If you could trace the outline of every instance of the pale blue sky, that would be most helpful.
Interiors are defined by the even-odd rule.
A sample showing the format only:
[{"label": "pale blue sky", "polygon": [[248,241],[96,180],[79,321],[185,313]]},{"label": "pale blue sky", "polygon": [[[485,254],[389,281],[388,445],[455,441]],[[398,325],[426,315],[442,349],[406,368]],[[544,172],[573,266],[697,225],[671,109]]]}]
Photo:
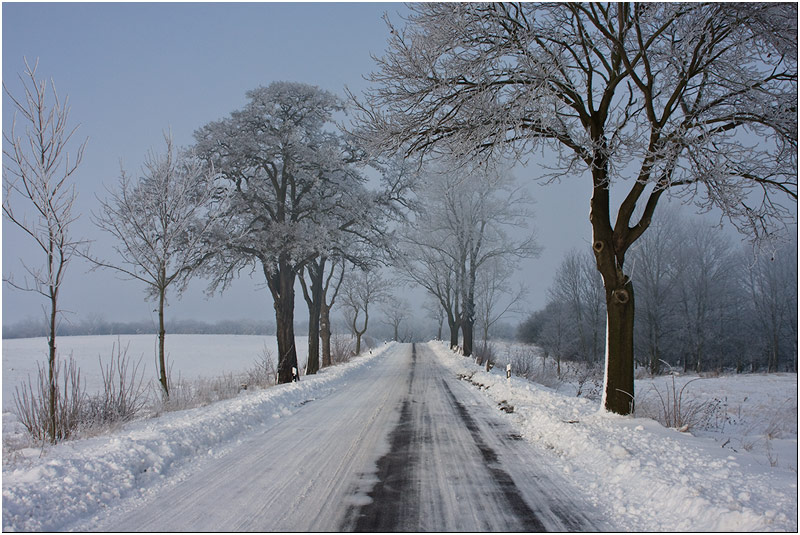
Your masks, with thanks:
[{"label": "pale blue sky", "polygon": [[[341,95],[346,84],[357,91],[365,86],[362,78],[373,66],[370,53],[381,54],[388,34],[381,18],[386,11],[393,16],[406,9],[399,3],[222,3],[4,3],[2,7],[3,81],[16,95],[20,87],[16,73],[23,71],[23,55],[32,62],[39,57],[39,75],[54,79],[61,96],[70,95],[72,123],[81,123],[79,134],[90,139],[77,180],[81,217],[74,231],[93,239],[103,239],[90,223],[89,213],[99,207],[95,195],[105,196],[102,184],[113,186],[118,179],[120,160],[130,173],[136,173],[147,149],[162,146],[161,131],[170,127],[178,145],[191,144],[194,130],[244,105],[246,90],[281,79],[315,84]],[[88,265],[76,258],[70,266],[61,304],[80,319],[94,313],[111,320],[134,320],[150,318],[154,306],[143,301],[143,288],[136,282],[120,281],[108,272],[87,273]],[[242,281],[221,297],[206,301],[202,293],[205,283],[198,280],[182,300],[172,299],[168,314],[177,318],[210,320],[272,315],[271,301],[265,288],[253,292],[254,282]],[[8,224],[3,225],[3,275],[23,276],[17,258],[23,256],[32,265],[42,261],[27,239]],[[11,289],[3,285],[3,324],[8,324],[27,317],[40,317],[43,298]],[[3,98],[3,129],[7,130],[12,117],[7,96]],[[263,275],[254,279],[260,286]]]},{"label": "pale blue sky", "polygon": [[[346,84],[357,93],[367,85],[362,77],[376,67],[369,54],[382,55],[388,32],[381,17],[386,12],[396,21],[406,7],[393,3],[2,3],[2,76],[9,89],[17,95],[20,87],[15,74],[23,70],[23,55],[32,62],[39,57],[39,75],[54,79],[61,95],[70,95],[73,122],[81,124],[79,135],[91,138],[76,182],[79,193],[78,209],[82,214],[74,233],[97,240],[98,255],[109,242],[90,224],[89,213],[98,209],[96,195],[105,196],[103,185],[114,186],[118,180],[120,159],[128,172],[135,175],[148,148],[162,148],[161,131],[170,127],[178,146],[193,143],[192,133],[207,122],[224,117],[245,103],[245,91],[277,80],[298,81],[317,85],[341,95]],[[529,184],[537,203],[534,223],[544,249],[541,258],[526,262],[518,277],[530,287],[529,311],[543,307],[554,272],[565,252],[575,247],[588,247],[590,232],[588,218],[590,189],[583,177],[547,186],[535,184],[532,179],[540,173],[535,167],[515,169],[518,177]],[[122,281],[109,272],[89,272],[86,263],[76,258],[70,266],[60,305],[81,320],[93,313],[109,320],[127,321],[153,318],[153,303],[145,303],[141,283]],[[257,272],[252,281],[240,280],[224,295],[206,301],[204,280],[195,281],[181,300],[172,297],[167,314],[172,318],[207,320],[273,317],[271,298],[263,285],[263,275]],[[26,237],[7,223],[3,225],[3,274],[24,275],[18,261],[21,256],[34,265],[43,261]],[[41,316],[42,297],[9,289],[3,284],[3,324]],[[8,98],[3,96],[3,127],[6,131],[11,121]],[[297,320],[306,314],[298,305]]]}]

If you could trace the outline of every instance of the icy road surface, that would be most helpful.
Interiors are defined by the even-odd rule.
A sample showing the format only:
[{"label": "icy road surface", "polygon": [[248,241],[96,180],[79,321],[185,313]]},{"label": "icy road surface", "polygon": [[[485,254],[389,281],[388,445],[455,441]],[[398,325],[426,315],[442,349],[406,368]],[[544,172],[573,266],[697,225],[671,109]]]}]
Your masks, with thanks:
[{"label": "icy road surface", "polygon": [[513,432],[497,410],[474,388],[460,381],[439,364],[426,345],[397,344],[349,378],[348,384],[325,398],[310,401],[269,429],[247,438],[222,457],[209,459],[182,481],[152,495],[129,511],[110,511],[95,528],[101,531],[342,531],[594,531],[603,527],[592,521],[592,508],[578,500],[568,481],[548,469],[545,458]]}]

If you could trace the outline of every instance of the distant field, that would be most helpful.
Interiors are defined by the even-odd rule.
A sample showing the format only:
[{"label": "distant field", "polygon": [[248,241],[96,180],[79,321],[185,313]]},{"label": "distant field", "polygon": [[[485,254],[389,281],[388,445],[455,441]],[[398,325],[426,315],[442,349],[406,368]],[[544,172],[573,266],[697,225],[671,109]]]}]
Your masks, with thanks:
[{"label": "distant field", "polygon": [[[173,378],[180,376],[187,379],[218,376],[227,373],[243,372],[252,366],[259,357],[265,345],[271,352],[274,359],[277,363],[277,342],[275,336],[221,335],[168,335],[166,339],[167,356],[172,365]],[[121,343],[123,348],[129,343],[128,356],[141,359],[145,382],[156,377],[155,359],[157,339],[156,335],[121,335],[117,336],[85,336],[63,337],[56,339],[59,356],[66,358],[72,355],[80,366],[81,374],[87,393],[98,392],[102,387],[98,355],[106,364],[111,357],[113,344]],[[3,411],[10,410],[13,404],[14,388],[27,380],[28,374],[35,380],[38,361],[44,363],[47,355],[47,342],[45,338],[2,340],[2,390]],[[297,336],[296,341],[299,364],[302,370],[307,360],[307,336]]]}]

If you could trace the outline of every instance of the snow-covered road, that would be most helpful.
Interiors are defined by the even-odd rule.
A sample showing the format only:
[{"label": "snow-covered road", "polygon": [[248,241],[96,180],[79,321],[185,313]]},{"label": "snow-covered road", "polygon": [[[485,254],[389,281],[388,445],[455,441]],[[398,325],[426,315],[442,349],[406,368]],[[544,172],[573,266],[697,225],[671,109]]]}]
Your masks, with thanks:
[{"label": "snow-covered road", "polygon": [[485,531],[598,530],[591,506],[580,502],[563,476],[548,469],[545,458],[517,435],[484,396],[443,369],[426,345],[399,344],[389,348],[369,366],[360,367],[348,376],[348,383],[322,399],[312,399],[277,424],[244,439],[224,455],[207,459],[184,479],[148,496],[144,501],[106,512],[92,528],[104,531],[343,531]]}]

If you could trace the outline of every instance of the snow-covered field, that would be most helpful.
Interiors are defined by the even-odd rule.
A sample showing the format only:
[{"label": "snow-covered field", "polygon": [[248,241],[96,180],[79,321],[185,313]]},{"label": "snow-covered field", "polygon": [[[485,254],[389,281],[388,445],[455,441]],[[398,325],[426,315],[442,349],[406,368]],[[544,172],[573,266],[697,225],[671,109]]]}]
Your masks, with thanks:
[{"label": "snow-covered field", "polygon": [[[598,402],[571,395],[518,378],[506,379],[504,369],[496,368],[487,373],[468,359],[455,355],[444,345],[432,342],[441,361],[455,373],[466,376],[496,402],[514,406],[513,413],[507,415],[520,430],[524,438],[552,452],[553,461],[583,489],[594,504],[625,531],[798,531],[797,488],[797,426],[785,425],[781,448],[787,460],[774,466],[762,452],[732,447],[716,436],[695,436],[665,427],[650,419],[617,416],[599,410]],[[697,381],[687,388],[695,387],[710,398],[727,396],[729,413],[741,414],[743,424],[728,425],[725,429],[732,441],[744,445],[763,423],[775,420],[778,413],[785,414],[778,420],[789,421],[797,418],[797,374],[779,374],[730,377]],[[637,389],[647,389],[646,382],[638,381]]]},{"label": "snow-covered field", "polygon": [[[798,464],[798,391],[797,374],[783,373],[709,376],[685,375],[675,377],[674,390],[683,405],[688,405],[690,411],[697,407],[696,423],[689,431],[694,435],[714,440],[718,445],[734,452],[750,452],[755,454],[756,462],[768,466],[780,466],[797,474]],[[661,400],[674,399],[672,377],[661,377],[636,380],[637,399],[640,405],[647,404],[646,410],[638,411],[645,413],[663,411]]]},{"label": "snow-covered field", "polygon": [[[190,379],[216,377],[226,373],[240,373],[252,367],[266,347],[277,363],[277,341],[275,336],[219,335],[194,335],[168,334],[166,338],[166,348],[168,359],[172,366],[172,378]],[[122,335],[118,336],[85,336],[61,337],[57,339],[57,347],[60,358],[67,358],[71,355],[79,365],[82,379],[88,393],[93,393],[103,389],[98,356],[106,365],[111,358],[114,344],[121,344],[122,348],[128,347],[128,356],[136,360],[140,358],[145,382],[156,377],[155,357],[157,349],[157,337],[153,335]],[[2,395],[4,413],[12,409],[14,388],[28,381],[28,376],[35,380],[37,372],[37,361],[45,364],[47,356],[47,342],[45,338],[2,340]],[[296,341],[299,365],[304,368],[308,353],[307,336],[297,336]]]},{"label": "snow-covered field", "polygon": [[297,382],[257,391],[244,391],[234,398],[199,408],[167,413],[156,418],[132,422],[107,435],[62,443],[43,452],[33,448],[20,451],[3,465],[2,531],[64,531],[83,521],[88,521],[122,499],[135,499],[146,494],[150,487],[164,484],[168,479],[181,480],[189,470],[210,457],[224,455],[227,449],[254,433],[264,431],[281,419],[289,416],[307,401],[320,398],[346,386],[348,375],[378,356],[387,345],[346,364],[324,369],[320,373]]},{"label": "snow-covered field", "polygon": [[[470,378],[492,401],[513,407],[511,414],[502,413],[525,439],[541,449],[555,467],[564,472],[610,522],[624,531],[797,531],[797,378],[796,374],[748,375],[702,379],[689,384],[686,391],[719,404],[714,416],[723,418],[717,426],[694,430],[697,436],[667,428],[650,419],[616,416],[599,410],[598,402],[575,396],[566,386],[557,391],[513,376],[509,381],[501,368],[484,373],[472,360],[455,355],[442,343],[431,342],[438,359],[455,374]],[[377,356],[379,351],[292,384],[241,393],[238,397],[199,408],[163,414],[157,418],[130,423],[107,435],[69,442],[42,451],[31,448],[3,458],[3,530],[62,530],[83,524],[118,502],[145,494],[149,487],[185,477],[190,468],[213,456],[220,456],[237,442],[291,414],[310,399],[318,399],[347,386],[348,375]],[[212,371],[235,371],[251,366],[267,337],[173,337],[170,351],[175,365],[186,378]],[[636,382],[638,393],[665,388],[663,377]],[[17,361],[6,341],[3,346],[4,392],[9,364]],[[86,349],[94,360],[103,349]],[[152,344],[136,350],[152,355]],[[676,378],[677,388],[690,378]]]}]

